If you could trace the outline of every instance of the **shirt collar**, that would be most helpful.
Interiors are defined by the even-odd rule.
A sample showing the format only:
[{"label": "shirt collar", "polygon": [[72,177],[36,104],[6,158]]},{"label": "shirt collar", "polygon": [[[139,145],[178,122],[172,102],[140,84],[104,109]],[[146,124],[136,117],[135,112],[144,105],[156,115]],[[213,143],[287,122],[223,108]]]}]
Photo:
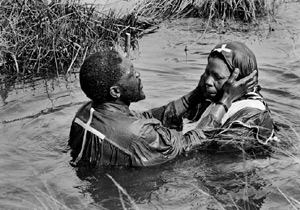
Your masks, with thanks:
[{"label": "shirt collar", "polygon": [[113,112],[121,112],[127,114],[131,114],[131,111],[129,110],[129,106],[126,105],[113,103],[107,102],[99,104],[98,105],[95,101],[94,103],[93,101],[92,106],[96,111],[105,110]]}]

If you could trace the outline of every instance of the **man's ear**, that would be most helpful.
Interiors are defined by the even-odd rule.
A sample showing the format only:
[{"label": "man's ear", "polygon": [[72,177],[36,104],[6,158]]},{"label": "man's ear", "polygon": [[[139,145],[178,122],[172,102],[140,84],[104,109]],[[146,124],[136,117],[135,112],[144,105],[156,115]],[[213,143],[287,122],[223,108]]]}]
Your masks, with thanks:
[{"label": "man's ear", "polygon": [[115,98],[113,99],[118,99],[121,95],[120,87],[118,86],[114,86],[110,87],[110,93],[111,97]]}]

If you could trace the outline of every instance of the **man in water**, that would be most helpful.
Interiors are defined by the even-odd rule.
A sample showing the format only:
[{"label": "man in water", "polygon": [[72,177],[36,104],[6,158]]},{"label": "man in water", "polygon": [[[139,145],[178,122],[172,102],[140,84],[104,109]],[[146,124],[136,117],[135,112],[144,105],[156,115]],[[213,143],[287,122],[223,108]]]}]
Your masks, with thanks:
[{"label": "man in water", "polygon": [[[80,82],[82,90],[91,100],[80,108],[75,117],[71,126],[69,143],[72,159],[71,164],[75,166],[82,166],[87,165],[91,167],[100,166],[130,166],[134,167],[151,166],[161,164],[171,160],[180,155],[195,149],[202,144],[202,140],[206,138],[202,130],[197,127],[184,134],[182,132],[182,115],[191,108],[204,101],[203,92],[203,79],[200,80],[199,84],[194,90],[177,100],[171,102],[164,106],[140,113],[135,112],[129,109],[130,104],[145,99],[145,96],[141,82],[140,75],[134,68],[131,62],[114,50],[106,50],[92,55],[85,60],[80,70]],[[239,74],[239,69],[235,69],[222,87],[222,91],[215,106],[211,110],[209,114],[211,126],[218,124],[234,100],[240,97],[254,88],[256,76],[255,70],[247,77],[238,81],[235,80]]]}]

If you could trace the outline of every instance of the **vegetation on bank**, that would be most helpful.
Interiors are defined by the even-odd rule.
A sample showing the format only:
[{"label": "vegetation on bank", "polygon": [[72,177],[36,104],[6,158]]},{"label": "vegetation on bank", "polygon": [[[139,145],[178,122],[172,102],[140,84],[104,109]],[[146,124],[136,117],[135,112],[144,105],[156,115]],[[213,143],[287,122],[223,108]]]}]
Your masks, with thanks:
[{"label": "vegetation on bank", "polygon": [[81,4],[76,1],[53,1],[49,4],[36,0],[30,0],[26,1],[20,0],[4,0],[0,2],[0,72],[0,74],[8,74],[21,73],[24,75],[28,74],[51,73],[62,74],[68,72],[71,68],[79,66],[84,58],[91,53],[101,49],[101,48],[113,46],[117,43],[123,42],[126,33],[131,33],[132,46],[134,46],[139,35],[145,29],[151,25],[137,20],[135,16],[130,14],[120,17],[112,11],[106,14],[102,13],[98,10],[95,5]]},{"label": "vegetation on bank", "polygon": [[198,17],[210,20],[216,19],[224,21],[232,19],[250,23],[256,21],[258,17],[264,16],[273,13],[279,1],[255,0],[247,0],[243,1],[235,0],[173,0],[169,1],[159,0],[146,0],[137,2],[131,13],[121,15],[111,11],[107,13],[102,13],[94,4],[84,4],[77,0],[52,0],[49,4],[42,0],[2,0],[0,3],[0,75],[36,75],[48,73],[63,74],[68,72],[73,68],[79,67],[86,56],[105,47],[110,47],[119,46],[124,49],[125,37],[128,32],[131,36],[131,47],[134,48],[138,47],[137,41],[142,35],[148,32],[147,30],[161,21],[172,18],[189,17]]},{"label": "vegetation on bank", "polygon": [[273,15],[279,5],[285,1],[283,0],[241,0],[175,0],[171,0],[167,1],[163,0],[144,0],[136,6],[135,10],[138,15],[154,18],[158,18],[163,19],[177,17],[177,18],[192,17],[196,17],[214,20],[212,19],[222,20],[220,21],[234,20],[241,21],[251,23],[256,22],[260,18],[269,15]]}]

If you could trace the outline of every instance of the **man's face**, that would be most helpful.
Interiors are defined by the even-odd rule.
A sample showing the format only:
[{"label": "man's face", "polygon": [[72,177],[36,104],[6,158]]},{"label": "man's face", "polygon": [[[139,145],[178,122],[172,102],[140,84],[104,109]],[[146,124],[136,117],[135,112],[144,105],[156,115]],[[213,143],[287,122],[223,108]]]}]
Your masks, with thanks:
[{"label": "man's face", "polygon": [[227,66],[224,61],[219,58],[209,58],[205,71],[203,75],[204,96],[209,99],[213,101],[219,100],[218,99],[221,93],[222,88],[224,84],[228,79],[230,76],[230,72]]},{"label": "man's face", "polygon": [[128,104],[132,102],[137,102],[141,100],[145,99],[145,95],[143,91],[143,88],[140,77],[140,73],[134,70],[133,64],[127,59],[123,57],[123,61],[120,65],[123,72],[123,74],[119,83],[121,94],[120,99],[124,102]]}]

